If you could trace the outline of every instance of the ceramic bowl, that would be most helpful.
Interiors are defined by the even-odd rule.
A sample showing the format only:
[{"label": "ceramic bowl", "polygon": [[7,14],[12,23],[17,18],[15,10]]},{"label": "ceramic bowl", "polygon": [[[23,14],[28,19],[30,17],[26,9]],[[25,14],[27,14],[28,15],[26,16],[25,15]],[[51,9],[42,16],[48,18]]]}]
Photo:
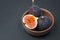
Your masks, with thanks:
[{"label": "ceramic bowl", "polygon": [[[37,36],[42,36],[48,33],[52,28],[54,24],[54,17],[51,12],[46,9],[42,8],[40,8],[40,9],[42,13],[42,15],[47,16],[48,16],[52,23],[51,24],[49,27],[49,28],[46,29],[41,31],[34,30],[28,29],[27,26],[26,28],[22,22],[24,28],[28,34],[29,32],[30,35]],[[29,14],[28,10],[23,14],[22,19],[23,17],[23,16]]]}]

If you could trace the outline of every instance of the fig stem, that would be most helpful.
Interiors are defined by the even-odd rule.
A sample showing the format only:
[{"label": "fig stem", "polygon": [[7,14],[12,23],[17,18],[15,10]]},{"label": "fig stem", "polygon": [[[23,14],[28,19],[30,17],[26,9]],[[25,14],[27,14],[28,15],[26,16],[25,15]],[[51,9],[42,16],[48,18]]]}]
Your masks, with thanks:
[{"label": "fig stem", "polygon": [[38,17],[35,18],[38,19]]},{"label": "fig stem", "polygon": [[32,7],[34,4],[34,0],[32,0]]}]

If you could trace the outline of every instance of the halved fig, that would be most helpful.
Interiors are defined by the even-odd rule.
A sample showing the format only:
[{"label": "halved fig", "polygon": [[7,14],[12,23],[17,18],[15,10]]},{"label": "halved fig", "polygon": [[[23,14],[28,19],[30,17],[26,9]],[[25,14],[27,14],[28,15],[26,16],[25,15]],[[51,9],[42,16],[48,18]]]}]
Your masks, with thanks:
[{"label": "halved fig", "polygon": [[24,24],[27,28],[32,29],[36,28],[37,24],[37,19],[34,15],[28,14],[24,16],[22,21],[23,21]]}]

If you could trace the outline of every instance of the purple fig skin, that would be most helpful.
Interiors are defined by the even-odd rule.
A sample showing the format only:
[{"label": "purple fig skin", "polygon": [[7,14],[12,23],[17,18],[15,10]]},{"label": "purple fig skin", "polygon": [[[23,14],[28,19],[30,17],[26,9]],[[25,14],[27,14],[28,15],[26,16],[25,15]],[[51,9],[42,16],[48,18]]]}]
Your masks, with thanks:
[{"label": "purple fig skin", "polygon": [[31,13],[33,15],[37,17],[40,17],[42,14],[40,8],[37,6],[33,6],[29,9],[29,13]]},{"label": "purple fig skin", "polygon": [[50,19],[46,16],[44,16],[39,18],[38,19],[38,24],[37,29],[40,30],[44,30],[48,28],[51,24],[51,23]]}]

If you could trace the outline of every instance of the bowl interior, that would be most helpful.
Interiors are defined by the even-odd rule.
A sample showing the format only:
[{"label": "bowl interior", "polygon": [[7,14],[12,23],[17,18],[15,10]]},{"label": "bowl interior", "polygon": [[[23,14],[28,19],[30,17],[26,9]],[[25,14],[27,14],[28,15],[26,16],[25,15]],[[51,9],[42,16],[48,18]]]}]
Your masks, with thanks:
[{"label": "bowl interior", "polygon": [[[42,10],[42,15],[47,16],[48,16],[52,23],[51,23],[50,27],[46,29],[41,31],[31,30],[27,28],[26,29],[32,32],[43,32],[47,31],[51,29],[54,23],[54,18],[52,14],[52,13],[47,10],[43,8],[40,8],[41,12]],[[29,14],[29,12],[27,10],[23,15],[23,16]]]}]

